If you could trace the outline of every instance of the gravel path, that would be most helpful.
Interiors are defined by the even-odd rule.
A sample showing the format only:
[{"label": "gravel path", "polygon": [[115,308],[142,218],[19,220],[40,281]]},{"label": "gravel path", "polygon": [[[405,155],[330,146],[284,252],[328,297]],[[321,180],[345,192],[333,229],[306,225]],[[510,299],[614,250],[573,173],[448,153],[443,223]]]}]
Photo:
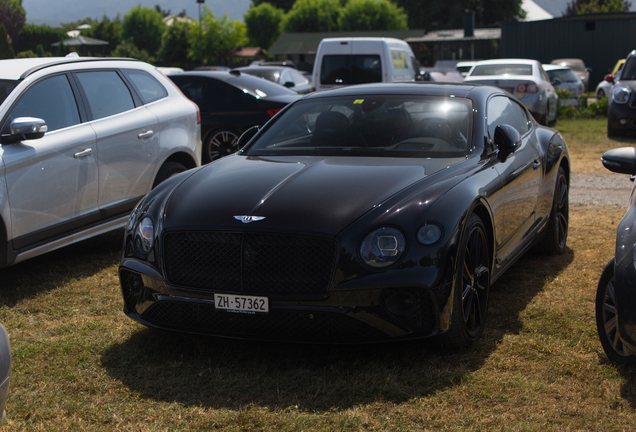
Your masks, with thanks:
[{"label": "gravel path", "polygon": [[627,208],[628,201],[630,196],[633,183],[628,175],[618,174],[597,175],[585,174],[572,174],[571,179],[569,201],[571,206],[601,206],[622,207]]}]

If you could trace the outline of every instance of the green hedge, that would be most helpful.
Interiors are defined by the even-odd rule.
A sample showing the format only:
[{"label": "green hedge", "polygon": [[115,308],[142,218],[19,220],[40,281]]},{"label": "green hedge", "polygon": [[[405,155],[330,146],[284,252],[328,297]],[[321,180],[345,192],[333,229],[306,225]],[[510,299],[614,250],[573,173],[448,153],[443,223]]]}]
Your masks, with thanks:
[{"label": "green hedge", "polygon": [[587,96],[581,96],[577,98],[572,97],[571,93],[566,90],[556,90],[559,97],[558,118],[563,119],[570,119],[593,118],[606,117],[608,110],[608,101],[607,97],[596,99],[592,102],[589,101]]}]

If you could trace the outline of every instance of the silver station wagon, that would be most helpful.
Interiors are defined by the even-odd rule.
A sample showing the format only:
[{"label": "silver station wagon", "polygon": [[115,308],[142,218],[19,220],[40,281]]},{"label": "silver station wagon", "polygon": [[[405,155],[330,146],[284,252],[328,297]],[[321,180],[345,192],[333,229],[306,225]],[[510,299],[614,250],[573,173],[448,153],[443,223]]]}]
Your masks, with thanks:
[{"label": "silver station wagon", "polygon": [[200,165],[201,146],[200,135],[200,116],[197,106],[182,95],[176,86],[152,65],[129,59],[80,58],[76,57],[50,58],[0,60],[0,267],[7,266],[81,240],[124,226],[134,205],[155,186],[172,175]]}]

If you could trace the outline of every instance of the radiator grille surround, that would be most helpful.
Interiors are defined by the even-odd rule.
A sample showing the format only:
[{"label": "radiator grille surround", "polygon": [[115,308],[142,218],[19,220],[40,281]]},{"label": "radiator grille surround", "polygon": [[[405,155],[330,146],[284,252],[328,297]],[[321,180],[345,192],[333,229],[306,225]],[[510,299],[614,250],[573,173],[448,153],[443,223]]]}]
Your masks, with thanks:
[{"label": "radiator grille surround", "polygon": [[309,296],[325,295],[329,288],[333,274],[336,260],[336,243],[333,239],[273,234],[195,231],[167,232],[164,237],[164,258],[167,280],[170,285],[218,292],[260,294],[285,297],[294,295]]}]

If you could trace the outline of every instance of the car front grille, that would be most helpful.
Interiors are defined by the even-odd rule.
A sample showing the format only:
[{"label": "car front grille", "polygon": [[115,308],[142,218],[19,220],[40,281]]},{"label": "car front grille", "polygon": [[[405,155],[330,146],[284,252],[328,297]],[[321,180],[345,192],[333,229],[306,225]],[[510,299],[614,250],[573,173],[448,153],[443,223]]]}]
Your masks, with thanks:
[{"label": "car front grille", "polygon": [[171,285],[190,288],[213,290],[217,292],[259,294],[278,296],[300,295],[313,296],[326,294],[331,281],[336,257],[336,244],[334,240],[320,238],[251,233],[190,231],[167,233],[164,238],[164,248],[166,275],[167,280]]},{"label": "car front grille", "polygon": [[172,301],[160,301],[151,306],[141,317],[152,324],[173,329],[218,335],[236,337],[259,338],[277,340],[329,342],[362,341],[378,340],[387,337],[383,333],[357,320],[341,314],[309,312],[290,310],[278,310],[265,314],[238,314],[215,310],[214,306],[209,304]]}]

